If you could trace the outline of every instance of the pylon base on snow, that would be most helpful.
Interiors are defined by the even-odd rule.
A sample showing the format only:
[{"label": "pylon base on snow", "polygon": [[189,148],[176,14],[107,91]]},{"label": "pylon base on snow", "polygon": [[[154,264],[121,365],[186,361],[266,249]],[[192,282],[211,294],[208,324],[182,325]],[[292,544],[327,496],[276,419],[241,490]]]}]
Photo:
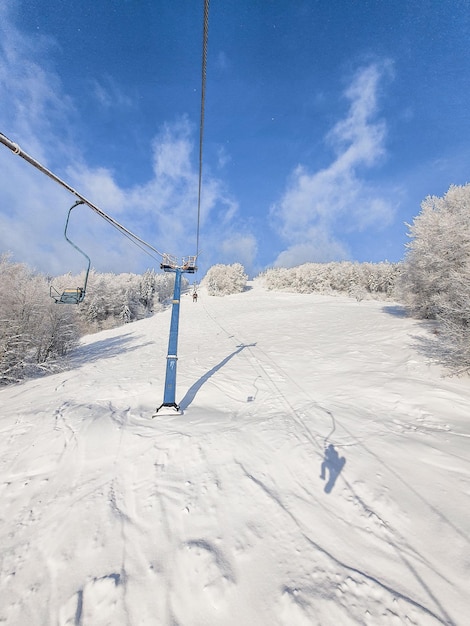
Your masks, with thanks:
[{"label": "pylon base on snow", "polygon": [[183,414],[183,412],[178,404],[174,403],[162,403],[156,410],[152,418],[154,418],[160,415],[164,415]]}]

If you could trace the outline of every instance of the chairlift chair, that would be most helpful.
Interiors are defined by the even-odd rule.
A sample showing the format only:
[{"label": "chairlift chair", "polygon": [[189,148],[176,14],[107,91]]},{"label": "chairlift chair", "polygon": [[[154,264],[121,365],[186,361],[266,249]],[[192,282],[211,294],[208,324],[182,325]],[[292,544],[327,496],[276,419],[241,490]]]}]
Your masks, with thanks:
[{"label": "chairlift chair", "polygon": [[52,285],[50,288],[50,296],[55,300],[56,304],[78,304],[83,301],[85,296],[85,292],[82,287],[72,288],[68,288],[64,289],[61,293],[55,289]]},{"label": "chairlift chair", "polygon": [[61,294],[54,286],[50,285],[50,296],[54,299],[56,304],[78,304],[84,300],[86,294],[86,290],[91,263],[90,259],[86,253],[78,247],[75,243],[71,241],[67,235],[67,231],[71,212],[74,208],[80,204],[84,204],[84,202],[80,200],[75,203],[69,210],[64,231],[65,240],[70,244],[81,254],[87,259],[88,263],[83,287],[69,288],[64,289]]}]

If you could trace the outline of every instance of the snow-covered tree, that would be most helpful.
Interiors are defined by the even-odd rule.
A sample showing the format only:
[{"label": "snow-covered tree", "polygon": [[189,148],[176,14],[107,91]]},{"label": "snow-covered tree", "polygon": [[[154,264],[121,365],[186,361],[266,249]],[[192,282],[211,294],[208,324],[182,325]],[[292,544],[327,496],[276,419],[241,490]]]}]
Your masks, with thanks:
[{"label": "snow-covered tree", "polygon": [[48,300],[43,310],[42,322],[38,329],[35,339],[35,359],[37,364],[42,364],[54,359],[60,358],[65,356],[77,345],[79,337],[79,327],[77,319],[75,307],[58,305],[54,302]]},{"label": "snow-covered tree", "polygon": [[396,280],[401,270],[399,265],[386,262],[374,264],[370,263],[354,263],[347,261],[341,262],[319,263],[308,263],[292,268],[276,268],[267,270],[260,276],[266,287],[271,290],[283,290],[301,293],[330,293],[339,292],[361,300],[366,297],[385,298],[393,297]]},{"label": "snow-covered tree", "polygon": [[400,282],[402,298],[416,316],[428,319],[436,319],[440,321],[439,336],[446,362],[458,369],[470,370],[470,184],[463,186],[452,186],[443,197],[428,196],[421,205],[421,211],[409,227],[410,241],[403,268],[403,274]]},{"label": "snow-covered tree", "polygon": [[[174,284],[174,273],[156,274],[154,270],[148,270],[142,275],[129,273],[115,274],[109,273],[101,274],[92,270],[89,276],[86,299],[78,306],[78,312],[83,332],[94,332],[144,318],[160,308],[162,303],[173,295]],[[74,279],[67,277],[68,284],[73,284],[83,282],[83,277],[78,277]],[[187,288],[188,282],[186,278],[182,277],[181,289]],[[63,277],[57,281],[64,283]]]},{"label": "snow-covered tree", "polygon": [[409,235],[411,242],[407,244],[408,252],[405,259],[404,272],[401,283],[403,296],[415,315],[424,318],[435,318],[440,313],[444,303],[449,303],[456,298],[461,289],[460,277],[468,276],[470,257],[470,185],[464,186],[451,186],[449,190],[443,197],[429,196],[422,202],[420,213],[409,227]]},{"label": "snow-covered tree", "polygon": [[69,307],[58,305],[50,298],[48,281],[44,276],[34,273],[24,265],[10,262],[8,256],[3,256],[0,260],[0,380],[3,385],[21,380],[27,376],[43,371],[52,371],[58,366],[57,359],[64,356],[76,344],[78,337],[78,327],[75,314]]},{"label": "snow-covered tree", "polygon": [[208,271],[202,282],[207,289],[209,295],[216,296],[223,296],[243,292],[246,286],[248,277],[245,272],[244,267],[239,263],[235,263],[231,265],[226,265],[220,264],[212,266]]}]

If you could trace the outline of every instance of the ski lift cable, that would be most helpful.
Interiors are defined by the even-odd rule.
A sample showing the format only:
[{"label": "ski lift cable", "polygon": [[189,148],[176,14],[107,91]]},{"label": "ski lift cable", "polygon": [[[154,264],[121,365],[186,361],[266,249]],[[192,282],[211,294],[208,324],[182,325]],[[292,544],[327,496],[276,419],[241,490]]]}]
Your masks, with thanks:
[{"label": "ski lift cable", "polygon": [[200,223],[201,209],[202,172],[203,156],[203,141],[204,131],[205,101],[206,78],[207,70],[207,54],[208,32],[209,8],[210,0],[204,0],[204,13],[203,34],[202,57],[201,95],[200,125],[199,148],[199,166],[198,189],[197,219],[196,240],[196,259],[199,254]]},{"label": "ski lift cable", "polygon": [[142,251],[153,259],[159,262],[160,262],[164,255],[153,248],[150,249],[154,250],[158,254],[160,258],[159,258],[148,249],[146,249],[150,247],[147,243],[145,247],[138,242],[135,238],[136,237],[132,237],[125,232],[118,229],[121,233]]},{"label": "ski lift cable", "polygon": [[[123,229],[111,222],[107,222],[113,227],[117,230],[125,237],[135,245],[142,251],[156,261],[160,262],[164,255],[164,254],[159,252],[149,244],[145,242],[145,247],[139,243],[141,240],[133,234],[129,234],[129,230],[128,232],[127,229]],[[158,257],[150,251],[152,250],[160,256]]]},{"label": "ski lift cable", "polygon": [[156,253],[159,257],[163,258],[163,254],[150,244],[136,235],[126,228],[116,220],[107,214],[94,204],[88,200],[67,183],[45,167],[24,151],[1,132],[0,133],[0,142],[11,150],[15,154],[21,157],[33,166],[66,189],[111,225],[131,240],[143,250],[146,249]]}]

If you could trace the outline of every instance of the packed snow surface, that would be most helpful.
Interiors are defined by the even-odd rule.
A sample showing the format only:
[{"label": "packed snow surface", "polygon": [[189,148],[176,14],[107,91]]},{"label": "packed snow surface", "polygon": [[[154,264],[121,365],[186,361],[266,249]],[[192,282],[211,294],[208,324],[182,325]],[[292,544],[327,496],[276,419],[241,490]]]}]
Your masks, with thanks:
[{"label": "packed snow surface", "polygon": [[181,307],[177,396],[184,413],[152,414],[163,398],[170,309],[142,321],[85,338],[71,360],[70,371],[2,389],[0,428],[0,623],[15,626],[55,625],[62,626],[147,625],[180,626],[426,625],[470,623],[470,380],[449,378],[419,350],[420,338],[433,334],[421,323],[405,317],[398,305],[336,297],[268,292],[255,282],[244,293],[222,298],[209,297],[201,291],[198,303],[183,295]]}]

